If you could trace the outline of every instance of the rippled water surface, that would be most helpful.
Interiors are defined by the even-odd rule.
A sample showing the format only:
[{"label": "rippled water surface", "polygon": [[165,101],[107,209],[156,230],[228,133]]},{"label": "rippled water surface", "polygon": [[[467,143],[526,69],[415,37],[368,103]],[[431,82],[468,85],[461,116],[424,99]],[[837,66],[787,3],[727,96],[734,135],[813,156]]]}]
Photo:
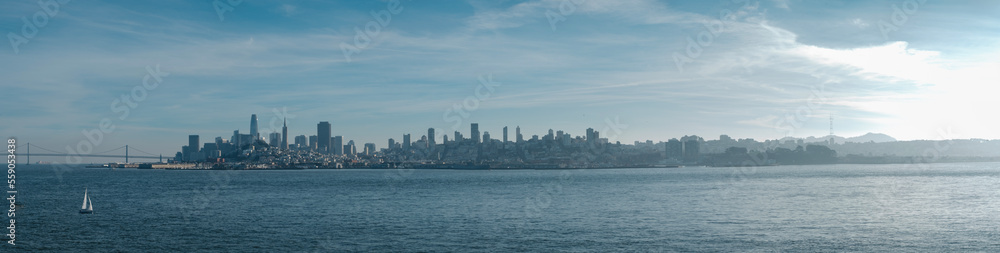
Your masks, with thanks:
[{"label": "rippled water surface", "polygon": [[[905,167],[901,165],[834,165],[749,168],[712,168],[464,171],[460,170],[316,170],[294,171],[190,171],[85,169],[59,170],[44,166],[21,167],[18,172],[19,200],[26,205],[17,211],[17,251],[144,251],[334,252],[353,251],[809,251],[1000,251],[1000,163],[968,163]],[[96,211],[89,215],[77,214],[87,186]]]}]

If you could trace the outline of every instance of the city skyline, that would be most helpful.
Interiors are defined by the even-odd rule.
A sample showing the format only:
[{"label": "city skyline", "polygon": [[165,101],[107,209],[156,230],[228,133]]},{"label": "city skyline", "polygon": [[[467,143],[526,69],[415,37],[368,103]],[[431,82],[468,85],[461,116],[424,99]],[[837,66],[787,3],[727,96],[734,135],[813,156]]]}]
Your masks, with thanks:
[{"label": "city skyline", "polygon": [[[507,135],[508,126],[503,126],[503,138],[492,138],[488,131],[479,132],[479,123],[469,123],[468,137],[456,130],[450,139],[447,135],[436,136],[434,128],[429,128],[418,142],[411,142],[410,133],[402,134],[402,142],[398,142],[392,137],[387,138],[387,145],[382,148],[371,142],[365,143],[362,152],[357,152],[353,139],[349,139],[349,145],[342,145],[344,136],[336,134],[332,129],[332,124],[326,121],[318,122],[315,135],[298,135],[294,147],[288,145],[287,121],[282,122],[282,133],[272,132],[267,139],[260,137],[254,138],[280,150],[310,150],[321,154],[334,156],[347,155],[352,156],[356,153],[368,156],[388,150],[409,150],[411,145],[423,143],[422,149],[434,150],[437,146],[457,142],[475,145],[497,143],[503,146],[519,147],[527,142],[547,142],[556,141],[567,148],[573,139],[590,143],[618,144],[640,146],[667,145],[664,151],[667,157],[680,155],[669,150],[683,150],[685,157],[698,157],[698,146],[701,141],[719,141],[723,143],[733,143],[746,141],[744,145],[752,143],[751,145],[764,144],[765,149],[778,147],[782,144],[800,146],[810,144],[831,145],[848,141],[854,137],[862,140],[854,143],[895,141],[892,137],[880,134],[860,136],[847,138],[833,135],[832,118],[830,135],[818,138],[809,137],[810,142],[804,142],[805,138],[793,138],[798,140],[789,144],[787,138],[758,140],[751,138],[734,138],[724,134],[715,139],[694,135],[679,136],[665,140],[654,141],[649,139],[643,141],[637,140],[632,143],[624,143],[601,136],[599,130],[587,128],[584,135],[574,135],[561,129],[557,131],[549,128],[546,135],[542,136],[533,134],[529,139],[508,140]],[[182,147],[175,157],[174,161],[189,161],[219,158],[249,143],[241,138],[236,140],[239,130],[234,130],[234,138],[229,140],[220,136],[215,138],[213,142],[206,142],[204,148],[198,141],[201,135],[193,134],[188,136],[188,145]],[[257,115],[252,114],[250,127],[255,130],[257,123]],[[208,155],[209,150],[228,150],[212,155]],[[236,145],[222,149],[221,145],[234,142]],[[618,131],[622,129],[607,128],[602,131]],[[692,145],[696,148],[692,150],[686,147]],[[193,157],[191,153],[201,153]],[[199,149],[191,149],[192,145]],[[517,126],[519,136],[520,126]],[[835,143],[835,138],[840,139]],[[695,143],[681,145],[690,142]]]},{"label": "city skyline", "polygon": [[[906,1],[880,1],[821,3],[786,1],[735,2],[587,1],[560,10],[565,1],[459,2],[450,4],[403,1],[393,8],[388,2],[336,3],[246,2],[220,9],[211,2],[192,4],[180,2],[138,3],[115,1],[73,2],[58,5],[58,12],[34,2],[13,2],[0,12],[0,30],[19,35],[36,12],[50,17],[27,42],[7,41],[0,51],[0,72],[7,78],[0,86],[9,95],[1,102],[0,133],[60,151],[89,140],[107,119],[114,129],[102,133],[93,150],[102,151],[127,144],[171,156],[190,134],[225,138],[234,130],[250,134],[245,115],[258,115],[260,137],[281,131],[287,119],[289,136],[312,135],[318,122],[331,122],[332,136],[379,145],[408,133],[414,142],[430,128],[437,129],[435,142],[457,130],[467,134],[471,122],[498,140],[503,127],[522,127],[525,140],[554,128],[580,137],[587,128],[602,129],[610,123],[628,127],[610,137],[623,143],[648,140],[663,141],[688,134],[714,138],[722,134],[756,140],[827,135],[831,116],[837,136],[856,136],[871,132],[887,134],[901,140],[973,138],[1000,139],[1000,122],[981,113],[998,105],[991,95],[979,90],[997,77],[1000,35],[991,4],[979,2],[951,5],[930,1],[908,6]],[[356,30],[374,22],[381,30],[371,44],[347,56],[342,48],[355,45]]]}]

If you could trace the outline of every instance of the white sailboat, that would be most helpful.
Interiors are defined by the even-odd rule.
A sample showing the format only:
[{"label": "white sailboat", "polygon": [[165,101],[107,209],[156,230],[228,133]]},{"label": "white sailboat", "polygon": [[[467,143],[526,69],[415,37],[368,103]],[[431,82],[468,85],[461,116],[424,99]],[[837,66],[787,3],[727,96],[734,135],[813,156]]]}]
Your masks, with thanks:
[{"label": "white sailboat", "polygon": [[87,193],[87,189],[85,187],[85,192],[84,201],[80,211],[81,214],[89,214],[93,212],[93,209],[92,204]]}]

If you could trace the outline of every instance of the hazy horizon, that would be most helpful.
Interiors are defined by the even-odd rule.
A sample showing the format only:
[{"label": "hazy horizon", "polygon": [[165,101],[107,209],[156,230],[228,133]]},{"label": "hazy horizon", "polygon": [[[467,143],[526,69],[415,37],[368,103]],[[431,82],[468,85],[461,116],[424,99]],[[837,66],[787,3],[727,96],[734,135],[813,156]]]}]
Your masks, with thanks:
[{"label": "hazy horizon", "polygon": [[[171,158],[193,133],[206,143],[218,136],[229,139],[234,129],[248,134],[251,114],[258,114],[261,135],[281,131],[281,120],[287,117],[290,137],[315,135],[317,122],[330,121],[334,136],[384,147],[388,137],[400,142],[403,134],[411,134],[414,141],[434,127],[438,141],[457,130],[468,136],[470,122],[499,140],[506,125],[512,137],[518,125],[527,139],[553,128],[580,137],[588,127],[600,131],[616,124],[621,131],[602,132],[611,142],[662,141],[691,134],[714,140],[720,135],[759,140],[829,135],[832,116],[834,134],[845,138],[880,132],[899,140],[1000,139],[1000,121],[981,114],[1000,105],[983,87],[1000,78],[1000,20],[994,17],[1000,5],[989,1],[942,2],[934,1],[696,1],[466,1],[445,3],[412,1],[318,2],[245,1],[232,4],[224,0],[199,2],[55,1],[55,5],[11,1],[0,13],[0,28],[9,38],[0,49],[0,75],[4,76],[0,134],[58,151],[89,139],[82,132],[99,131],[102,121],[114,125],[92,149],[97,153],[127,144]],[[368,28],[370,43],[355,39]],[[31,159],[61,161],[61,157]]]}]

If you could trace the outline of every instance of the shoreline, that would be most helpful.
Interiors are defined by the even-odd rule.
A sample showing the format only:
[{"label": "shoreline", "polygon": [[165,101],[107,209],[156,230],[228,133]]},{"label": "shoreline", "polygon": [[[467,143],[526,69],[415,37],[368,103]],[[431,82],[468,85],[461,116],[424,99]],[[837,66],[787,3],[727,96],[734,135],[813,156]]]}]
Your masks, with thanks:
[{"label": "shoreline", "polygon": [[[644,168],[657,169],[700,168],[723,168],[746,167],[771,167],[825,165],[894,165],[917,164],[946,164],[969,163],[1000,163],[1000,157],[983,160],[959,160],[923,162],[847,162],[812,164],[777,164],[746,166],[739,165],[729,166],[697,165],[646,165],[624,166],[584,167],[562,167],[554,166],[548,167],[544,166],[536,167],[503,167],[493,168],[478,166],[455,166],[451,165],[443,166],[391,167],[380,166],[336,168],[312,167],[308,168],[300,167],[263,168],[245,169],[219,169],[211,168],[211,165],[190,165],[173,167],[168,164],[161,164],[169,167],[157,168],[143,168],[142,164],[152,164],[150,163],[141,163],[119,164],[124,166],[118,167],[95,166],[96,164],[67,164],[73,167],[83,167],[80,169],[107,169],[111,170],[124,169],[151,170],[242,170],[250,171],[263,170],[350,170],[354,169],[363,170],[395,170],[399,169],[426,170],[455,170],[478,171],[501,170],[575,170],[598,169],[640,169]],[[30,168],[36,165],[43,165],[50,166],[55,164],[31,164],[24,168]]]}]

